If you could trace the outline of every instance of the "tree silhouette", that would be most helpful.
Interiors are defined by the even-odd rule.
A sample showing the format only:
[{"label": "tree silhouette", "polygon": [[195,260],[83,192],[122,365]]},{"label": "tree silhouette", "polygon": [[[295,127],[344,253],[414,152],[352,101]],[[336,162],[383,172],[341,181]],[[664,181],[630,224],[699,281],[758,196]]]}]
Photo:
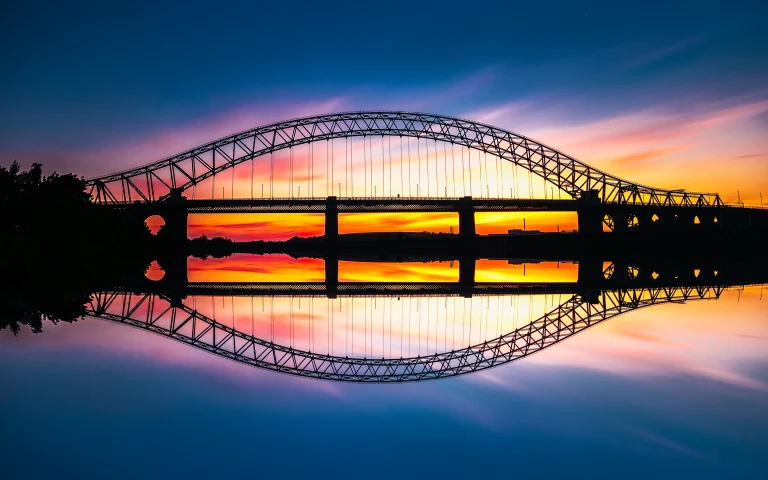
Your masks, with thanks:
[{"label": "tree silhouette", "polygon": [[153,238],[146,226],[127,217],[118,210],[94,204],[85,190],[85,180],[72,174],[61,175],[54,173],[44,177],[41,164],[33,164],[28,171],[23,171],[15,161],[9,168],[0,167],[0,292],[0,330],[9,328],[16,334],[21,325],[29,325],[34,332],[41,332],[43,320],[72,322],[86,313],[84,306],[92,292],[104,290],[124,283],[125,278],[135,273],[139,275],[149,263],[153,254]]}]

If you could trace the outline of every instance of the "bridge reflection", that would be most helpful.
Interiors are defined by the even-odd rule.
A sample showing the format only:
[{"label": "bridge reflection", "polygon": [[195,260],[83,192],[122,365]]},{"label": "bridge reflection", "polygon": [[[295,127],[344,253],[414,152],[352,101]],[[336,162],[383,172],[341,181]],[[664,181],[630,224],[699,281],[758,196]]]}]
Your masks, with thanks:
[{"label": "bridge reflection", "polygon": [[[131,224],[158,214],[165,223],[150,246],[165,275],[155,283],[143,277],[93,297],[89,312],[93,316],[146,329],[231,359],[272,370],[321,379],[364,382],[416,381],[464,374],[511,362],[557,343],[597,323],[645,306],[717,298],[727,286],[767,282],[765,256],[754,262],[746,252],[759,250],[768,224],[768,210],[727,207],[717,194],[653,188],[616,177],[524,136],[477,122],[431,114],[373,111],[312,116],[267,125],[226,137],[162,160],[87,181],[93,202],[122,211]],[[323,235],[277,242],[229,242],[221,238],[188,240],[188,215],[219,213],[316,213],[323,216]],[[292,282],[212,281],[188,277],[188,255],[223,257],[242,254],[281,254],[323,262],[322,281],[300,274]],[[361,234],[345,235],[339,230],[339,215],[368,212],[449,212],[458,217],[458,230],[449,234],[378,233],[375,220]],[[568,234],[530,235],[512,231],[500,236],[477,235],[476,212],[576,212],[577,230]],[[458,261],[458,281],[424,281],[396,276],[349,281],[339,271],[344,260],[380,262],[419,261]],[[477,278],[478,259],[512,259],[516,255],[548,261],[576,261],[576,278],[530,281]]]},{"label": "bridge reflection", "polygon": [[94,295],[88,308],[88,316],[141,328],[233,360],[266,369],[311,378],[356,382],[405,382],[450,377],[479,371],[520,359],[556,344],[590,327],[622,314],[649,306],[719,298],[726,285],[704,285],[619,289],[555,295],[487,295],[479,298],[443,297],[374,298],[254,297],[237,299],[230,297],[190,296],[180,303],[160,293],[105,292]]},{"label": "bridge reflection", "polygon": [[[546,265],[558,265],[557,269],[542,269],[539,275],[527,279],[525,275],[512,275],[507,278],[501,273],[496,275],[499,281],[476,281],[477,252],[459,253],[457,281],[408,281],[404,278],[386,277],[386,269],[378,270],[385,275],[377,279],[378,272],[363,281],[339,281],[339,262],[335,259],[324,259],[324,281],[212,281],[202,272],[195,273],[198,281],[177,283],[143,281],[131,286],[133,291],[165,294],[172,298],[189,295],[268,296],[326,296],[332,298],[340,296],[460,296],[530,294],[536,295],[578,293],[600,290],[695,286],[761,283],[765,281],[767,267],[764,261],[724,258],[720,256],[680,258],[626,256],[604,261],[599,257],[585,258],[563,264],[567,274],[560,274],[558,262],[542,262]],[[349,262],[357,268],[373,268],[366,265],[410,265],[423,263],[435,257],[416,256],[408,261],[394,262],[369,260],[365,262]],[[524,274],[526,263],[530,263],[535,270],[538,260],[509,258],[484,261],[515,265],[522,264]],[[252,256],[248,261],[235,260],[233,268],[256,268],[263,259],[259,256]],[[213,265],[215,272],[224,271],[224,275],[217,275],[212,278],[233,278],[232,271],[227,269],[226,259]],[[449,271],[453,264],[442,262],[433,266],[433,270]],[[279,268],[279,264],[267,263],[264,268]],[[322,273],[317,271],[308,275],[307,279]],[[565,257],[569,255],[555,252],[554,256]],[[200,268],[206,262],[199,262],[196,268]],[[432,278],[447,277],[442,273]],[[428,271],[422,275],[430,276]]]}]

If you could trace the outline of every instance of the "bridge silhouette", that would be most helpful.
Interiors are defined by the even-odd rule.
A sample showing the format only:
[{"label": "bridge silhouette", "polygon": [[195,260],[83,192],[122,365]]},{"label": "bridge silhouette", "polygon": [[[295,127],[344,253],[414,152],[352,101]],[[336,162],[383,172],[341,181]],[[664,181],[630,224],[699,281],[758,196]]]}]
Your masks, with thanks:
[{"label": "bridge silhouette", "polygon": [[[695,193],[644,186],[603,172],[546,145],[510,131],[477,122],[452,117],[419,113],[371,111],[312,116],[267,125],[226,137],[154,163],[88,180],[88,187],[95,202],[137,212],[137,217],[158,214],[180,239],[186,232],[187,213],[246,212],[314,212],[326,215],[326,236],[331,242],[338,233],[338,214],[345,212],[393,212],[448,211],[459,213],[459,233],[469,238],[474,235],[474,211],[577,211],[579,233],[596,235],[605,229],[701,230],[715,226],[735,228],[766,220],[766,211],[727,207],[716,193]],[[528,196],[533,192],[532,176],[551,186],[551,198],[521,200],[519,193],[520,180],[517,168],[528,174]],[[235,198],[235,167],[250,163],[250,198]],[[216,177],[221,185],[227,171],[231,172],[230,199],[217,198]],[[288,150],[291,164],[287,167],[275,164],[274,154]],[[305,146],[301,167],[294,165],[294,152]],[[554,201],[554,188],[571,199]],[[261,197],[254,190],[257,177],[261,179]],[[416,161],[412,156],[412,139],[416,139]],[[343,139],[343,159],[337,143]],[[392,137],[397,145],[393,154]],[[210,184],[210,195],[203,191]],[[374,147],[373,138],[380,139]]]},{"label": "bridge silhouette", "polygon": [[[93,202],[123,212],[128,219],[143,223],[149,216],[158,215],[166,222],[152,245],[166,274],[162,281],[131,280],[92,296],[86,315],[144,329],[246,364],[303,377],[354,382],[399,382],[428,380],[471,373],[514,361],[556,344],[592,326],[619,315],[653,305],[719,298],[725,287],[765,283],[766,264],[763,256],[751,263],[737,242],[717,243],[728,236],[748,231],[753,240],[768,231],[768,210],[726,206],[717,193],[694,193],[643,186],[603,172],[532,139],[489,125],[446,116],[401,112],[355,112],[308,117],[280,122],[239,133],[147,165],[86,181]],[[322,298],[328,308],[356,298],[451,297],[458,299],[564,295],[566,300],[528,323],[496,337],[426,355],[391,357],[337,355],[283,345],[236,329],[233,298]],[[188,282],[186,261],[190,251],[187,230],[188,215],[220,213],[316,213],[325,216],[324,236],[279,247],[302,250],[301,256],[322,257],[325,262],[325,282]],[[459,282],[339,282],[338,262],[351,248],[339,231],[339,214],[391,212],[449,212],[458,214],[458,234],[400,242],[415,256],[423,256],[423,249],[438,245],[432,256],[459,260]],[[535,259],[549,248],[557,258],[578,261],[577,282],[475,282],[475,263],[478,258],[506,258],[515,248]],[[569,236],[554,234],[537,237],[476,235],[475,214],[479,212],[576,212],[579,229]],[[196,308],[194,302],[201,297],[231,297],[234,315],[230,325]],[[651,238],[679,240],[656,259],[646,249]],[[386,242],[357,242],[357,249],[380,249]],[[543,181],[542,198],[534,196],[533,176]],[[701,256],[701,244],[727,252]],[[526,195],[522,195],[520,170],[528,176]],[[243,195],[243,182],[250,185],[249,195]],[[217,178],[223,194],[218,197]]]},{"label": "bridge silhouette", "polygon": [[[92,296],[88,315],[148,330],[230,359],[271,370],[312,378],[359,382],[401,382],[441,378],[475,372],[523,358],[615,316],[647,306],[716,298],[729,286],[764,282],[764,266],[736,266],[719,258],[695,258],[690,262],[681,260],[694,239],[768,226],[768,210],[726,206],[717,193],[695,193],[650,187],[613,176],[530,138],[494,126],[452,117],[419,113],[374,111],[320,115],[279,122],[225,137],[163,160],[86,181],[94,203],[121,210],[138,222],[157,214],[164,219],[163,240],[173,258],[161,261],[168,274],[163,282],[143,283]],[[340,356],[282,345],[242,331],[196,309],[186,300],[209,296],[267,298],[325,297],[329,305],[358,297],[477,297],[515,296],[538,294],[566,295],[566,300],[528,324],[492,339],[438,353],[401,358]],[[217,213],[315,213],[325,215],[323,242],[310,248],[309,256],[324,257],[326,278],[324,282],[187,282],[186,271],[187,215]],[[600,251],[613,239],[638,247],[652,237],[684,239],[673,253],[677,263],[634,258],[618,249],[573,258],[579,262],[578,281],[569,283],[475,282],[475,259],[490,255],[483,251],[492,241],[476,234],[475,212],[576,212],[580,242],[568,252],[591,245]],[[338,259],[348,246],[340,243],[339,214],[385,212],[456,212],[460,226],[450,249],[459,256],[459,282],[338,282]],[[541,194],[534,194],[533,177],[542,181]],[[550,239],[536,242],[560,246],[564,241]],[[516,245],[535,245],[516,238]]]},{"label": "bridge silhouette", "polygon": [[[186,285],[186,260],[187,220],[189,214],[238,213],[315,213],[324,215],[327,289],[334,296],[339,230],[339,215],[349,213],[416,212],[455,212],[458,216],[458,234],[463,250],[471,250],[477,237],[475,219],[476,212],[577,212],[578,233],[582,238],[601,239],[606,231],[618,235],[640,233],[658,238],[686,237],[677,243],[696,242],[707,237],[760,229],[768,232],[768,210],[726,206],[717,193],[695,193],[649,187],[608,174],[530,138],[489,125],[452,117],[419,113],[374,111],[320,115],[279,122],[232,135],[168,158],[127,170],[86,181],[94,202],[124,211],[128,217],[142,223],[153,214],[164,218],[163,237],[167,244],[163,262],[168,273],[162,282]],[[469,258],[462,262],[464,284],[474,282]],[[535,198],[533,177],[541,179],[543,198]],[[250,184],[249,195],[244,195],[242,183]],[[217,178],[223,194],[218,197]],[[528,198],[521,193],[525,185]]]},{"label": "bridge silhouette", "polygon": [[[599,268],[599,278],[589,275],[574,282],[475,282],[471,284],[436,282],[342,282],[335,285],[334,295],[328,295],[328,282],[189,282],[182,292],[167,289],[161,284],[146,284],[144,289],[126,288],[102,292],[92,296],[86,315],[143,329],[239,362],[266,369],[305,377],[339,381],[384,383],[428,380],[467,374],[515,361],[556,344],[590,327],[622,314],[648,306],[718,298],[726,288],[767,283],[765,260],[753,262],[695,259],[668,258],[643,262],[600,262],[588,268]],[[411,325],[412,299],[424,298],[428,306],[420,312],[416,304],[415,317],[426,316],[426,332],[435,331],[435,338],[427,338],[426,345],[448,344],[449,311],[453,313],[453,323],[459,308],[455,303],[448,307],[448,297],[461,304],[461,318],[465,316],[469,304],[470,325],[488,315],[487,299],[496,299],[493,309],[502,326],[517,314],[516,306],[505,312],[502,302],[535,296],[559,300],[540,316],[529,321],[490,338],[465,337],[462,329],[461,340],[442,351],[413,355],[405,354],[391,355],[393,309]],[[332,342],[334,326],[326,327],[320,337],[329,336],[326,345],[313,340],[314,332],[308,333],[304,347],[293,343],[294,327],[291,319],[291,342],[275,339],[276,317],[287,323],[288,315],[263,310],[266,303],[290,301],[290,315],[294,315],[294,299],[308,304],[299,316],[310,329],[317,312],[332,325],[333,313],[348,316],[351,302],[354,347],[354,316],[363,313],[366,343],[374,329],[373,308],[378,297],[382,345],[386,340],[384,319],[389,312],[390,356],[383,347],[374,353],[372,337],[364,355],[337,354]],[[250,301],[250,332],[243,330],[243,312],[235,314],[235,296]],[[228,312],[216,315],[215,299],[232,301],[231,320]],[[268,336],[256,335],[254,328],[254,319],[271,325]],[[204,299],[211,300],[212,314],[201,310]],[[431,321],[429,303],[432,299],[447,303],[433,306]],[[354,299],[371,307],[355,310]],[[254,300],[261,301],[261,313],[255,313]],[[479,301],[481,309],[473,311],[471,304]],[[321,305],[312,307],[313,299]]]},{"label": "bridge silhouette", "polygon": [[94,295],[87,309],[88,316],[140,328],[232,360],[264,369],[310,378],[351,382],[372,383],[410,382],[452,377],[477,372],[521,359],[557,344],[586,329],[622,314],[655,305],[718,299],[726,286],[715,286],[639,288],[598,291],[586,296],[576,294],[567,296],[564,301],[538,318],[500,336],[464,347],[431,354],[397,358],[341,356],[330,353],[320,353],[279,344],[236,329],[234,319],[230,325],[211,317],[186,304],[176,304],[168,297],[155,293],[105,292]]}]

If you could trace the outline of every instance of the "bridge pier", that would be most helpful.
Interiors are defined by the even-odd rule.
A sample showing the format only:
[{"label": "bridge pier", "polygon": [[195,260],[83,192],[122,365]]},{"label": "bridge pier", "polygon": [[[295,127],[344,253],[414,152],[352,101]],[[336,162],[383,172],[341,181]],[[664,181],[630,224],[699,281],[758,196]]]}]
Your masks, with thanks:
[{"label": "bridge pier", "polygon": [[325,269],[325,281],[327,296],[329,298],[336,298],[338,290],[339,277],[338,272],[338,254],[336,250],[331,250],[329,249],[326,254],[324,265]]},{"label": "bridge pier", "polygon": [[338,289],[338,245],[339,237],[338,214],[338,205],[336,196],[328,196],[326,200],[325,209],[325,226],[324,235],[326,243],[326,253],[324,265],[325,269],[325,281],[327,294],[328,298],[336,298]]},{"label": "bridge pier", "polygon": [[[472,254],[465,254],[459,258],[459,284],[464,291],[471,292],[475,283],[476,257]],[[461,295],[466,298],[471,297],[471,293],[467,293]]]},{"label": "bridge pier", "polygon": [[168,201],[159,206],[151,208],[149,215],[158,215],[162,217],[165,223],[158,233],[158,262],[166,273],[161,282],[175,288],[185,289],[188,281],[187,265],[188,213],[185,203],[187,199],[182,195],[180,190],[172,190],[169,197]]},{"label": "bridge pier", "polygon": [[581,286],[588,286],[592,288],[605,282],[605,278],[603,272],[603,262],[596,258],[587,258],[578,260],[577,279],[577,283]]},{"label": "bridge pier", "polygon": [[475,214],[474,207],[471,196],[465,196],[460,200],[458,208],[459,220],[459,236],[462,241],[467,244],[471,243],[475,240],[476,233]]},{"label": "bridge pier", "polygon": [[600,208],[602,204],[597,190],[593,190],[586,193],[578,200],[577,213],[577,219],[578,231],[580,235],[593,236],[603,233],[603,219],[604,215]]},{"label": "bridge pier", "polygon": [[328,246],[337,247],[339,235],[338,208],[337,196],[328,196],[326,200],[325,211],[325,228],[324,235]]}]

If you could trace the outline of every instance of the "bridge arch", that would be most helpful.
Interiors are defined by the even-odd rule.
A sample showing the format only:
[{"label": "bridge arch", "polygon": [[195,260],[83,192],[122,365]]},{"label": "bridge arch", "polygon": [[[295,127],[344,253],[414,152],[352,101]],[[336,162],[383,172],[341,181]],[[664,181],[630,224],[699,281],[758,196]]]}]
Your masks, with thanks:
[{"label": "bridge arch", "polygon": [[552,310],[532,322],[504,335],[461,349],[409,358],[363,358],[321,354],[281,345],[242,332],[206,316],[188,305],[176,305],[163,295],[147,294],[138,297],[126,292],[107,292],[94,295],[86,312],[88,316],[136,327],[197,347],[219,356],[261,368],[304,377],[350,382],[389,383],[445,378],[476,372],[518,360],[558,343],[590,327],[609,319],[637,309],[659,304],[719,298],[725,287],[659,287],[605,291],[595,297],[574,295]]},{"label": "bridge arch", "polygon": [[[596,198],[605,203],[641,205],[688,206],[721,206],[722,202],[717,194],[658,189],[628,181],[599,170],[544,144],[507,130],[481,123],[454,117],[410,112],[365,111],[312,116],[274,123],[232,135],[150,164],[109,175],[89,179],[87,183],[94,202],[108,204],[168,201],[172,196],[170,192],[182,192],[207,179],[242,163],[277,151],[324,140],[366,136],[394,136],[436,140],[488,153],[528,171],[575,198]],[[212,153],[213,161],[209,163],[200,157]],[[145,190],[137,186],[138,181],[145,182]]]}]

